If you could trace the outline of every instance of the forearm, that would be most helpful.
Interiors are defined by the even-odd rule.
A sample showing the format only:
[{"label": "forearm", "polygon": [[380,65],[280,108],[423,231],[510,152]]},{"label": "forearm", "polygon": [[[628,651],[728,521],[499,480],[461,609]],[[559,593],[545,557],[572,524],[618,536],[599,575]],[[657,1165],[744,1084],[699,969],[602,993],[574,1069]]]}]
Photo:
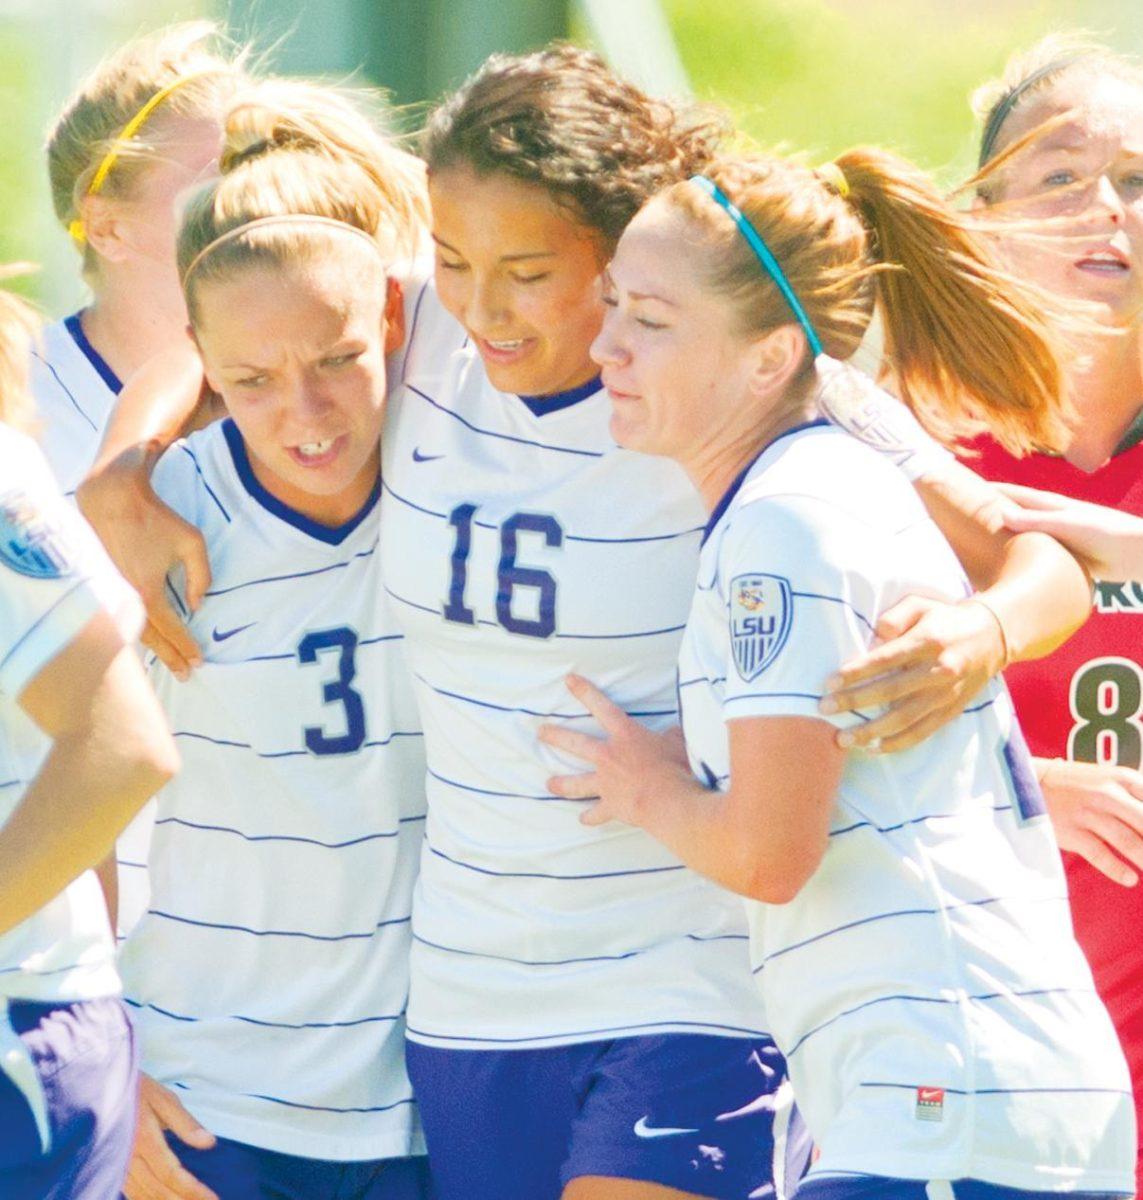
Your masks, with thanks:
[{"label": "forearm", "polygon": [[1005,544],[1002,561],[995,583],[978,593],[999,619],[1007,644],[1009,660],[1014,662],[1038,659],[1050,653],[1076,631],[1088,618],[1091,608],[1091,584],[1087,573],[1074,557],[1057,542],[1046,535],[1030,533],[1015,536]]},{"label": "forearm", "polygon": [[124,754],[105,743],[110,740],[88,731],[57,738],[40,770],[0,833],[0,875],[5,881],[0,893],[0,933],[8,931],[40,909],[80,874],[112,855],[118,834],[153,793],[174,773],[170,753],[161,745]]},{"label": "forearm", "polygon": [[998,488],[955,462],[939,477],[921,479],[915,485],[931,515],[953,547],[979,595],[995,613],[1003,628],[1010,662],[1041,657],[1059,645],[1084,622],[1091,608],[1090,580],[1078,560],[1056,541],[1041,534],[1008,534],[1004,528],[1006,502]]},{"label": "forearm", "polygon": [[189,345],[156,357],[134,374],[122,391],[112,412],[90,475],[96,478],[110,467],[131,462],[131,452],[144,453],[151,466],[161,453],[189,428],[199,423],[196,418],[204,408],[211,409],[212,401],[204,395],[202,367],[197,354]]}]

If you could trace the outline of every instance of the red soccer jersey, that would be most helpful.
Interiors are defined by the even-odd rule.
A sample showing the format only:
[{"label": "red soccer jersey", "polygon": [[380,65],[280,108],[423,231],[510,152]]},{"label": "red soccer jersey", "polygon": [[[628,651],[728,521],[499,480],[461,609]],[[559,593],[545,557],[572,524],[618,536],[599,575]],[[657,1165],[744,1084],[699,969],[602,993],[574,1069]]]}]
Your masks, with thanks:
[{"label": "red soccer jersey", "polygon": [[[1085,626],[1053,654],[1041,660],[1011,666],[1005,674],[1027,741],[1035,755],[1140,767],[1143,742],[1143,582],[1097,582],[1095,609]],[[1143,881],[1130,890],[1114,884],[1078,856],[1064,854],[1076,935],[1089,960],[1099,991],[1112,1016],[1130,1065],[1141,1131],[1143,1127]],[[1143,443],[1124,451],[1093,473],[1085,473],[1064,460],[1042,454],[1017,460],[987,438],[976,444],[981,455],[965,461],[985,478],[1050,490],[1143,516]],[[1143,1195],[1143,1146],[1137,1180]]]}]

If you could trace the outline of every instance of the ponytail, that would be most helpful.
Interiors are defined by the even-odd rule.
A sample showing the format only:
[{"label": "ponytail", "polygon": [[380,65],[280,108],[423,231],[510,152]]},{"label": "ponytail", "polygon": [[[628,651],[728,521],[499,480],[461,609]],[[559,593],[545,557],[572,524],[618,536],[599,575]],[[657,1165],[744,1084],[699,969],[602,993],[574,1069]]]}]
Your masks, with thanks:
[{"label": "ponytail", "polygon": [[[1004,272],[985,237],[973,229],[971,215],[953,210],[919,169],[887,152],[862,147],[843,154],[831,168],[818,174],[797,163],[774,157],[718,159],[705,173],[734,204],[772,254],[826,354],[844,361],[856,352],[879,306],[884,323],[887,363],[901,397],[935,438],[949,446],[988,430],[1012,453],[1061,449],[1070,437],[1064,352],[1054,327],[1057,320],[1066,326],[1071,310]],[[792,321],[794,310],[737,227],[703,189],[689,182],[669,189],[664,197],[697,224],[705,248],[707,285],[730,301],[742,332],[756,335]]]},{"label": "ponytail", "polygon": [[902,399],[937,438],[948,444],[987,430],[1012,453],[1063,449],[1070,437],[1065,358],[1050,318],[1059,303],[1006,272],[989,241],[972,227],[971,217],[947,205],[927,176],[901,158],[873,148],[857,148],[835,160],[849,184],[849,199],[871,232],[873,256],[888,268],[877,273],[876,284],[884,323],[886,356]]}]

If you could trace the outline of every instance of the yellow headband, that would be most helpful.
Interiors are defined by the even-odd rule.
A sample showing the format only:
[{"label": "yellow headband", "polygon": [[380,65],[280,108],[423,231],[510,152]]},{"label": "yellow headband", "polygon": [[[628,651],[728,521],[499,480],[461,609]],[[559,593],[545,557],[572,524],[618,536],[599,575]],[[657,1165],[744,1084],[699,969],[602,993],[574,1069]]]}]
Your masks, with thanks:
[{"label": "yellow headband", "polygon": [[234,227],[220,235],[200,250],[191,261],[182,277],[182,284],[185,288],[191,276],[205,258],[218,247],[236,239],[250,230],[272,226],[305,224],[318,225],[331,229],[348,232],[367,242],[382,261],[384,267],[388,271],[388,266],[380,247],[374,238],[364,230],[347,222],[314,214],[279,214],[258,218]]},{"label": "yellow headband", "polygon": [[849,198],[850,187],[844,173],[837,163],[832,161],[819,166],[816,171],[817,175],[826,183],[843,199]]},{"label": "yellow headband", "polygon": [[[134,137],[159,105],[174,92],[190,81],[215,72],[218,68],[206,68],[184,75],[162,88],[151,97],[127,123],[99,164],[85,192],[85,197],[99,194],[122,150]],[[83,244],[86,238],[82,217],[77,217],[69,223],[68,232],[78,243]]]}]

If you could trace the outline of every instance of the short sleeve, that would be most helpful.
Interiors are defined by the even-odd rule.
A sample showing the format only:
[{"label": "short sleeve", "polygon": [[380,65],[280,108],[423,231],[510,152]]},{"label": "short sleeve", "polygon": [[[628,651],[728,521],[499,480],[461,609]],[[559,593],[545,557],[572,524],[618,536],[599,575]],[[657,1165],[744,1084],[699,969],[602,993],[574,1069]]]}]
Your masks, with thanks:
[{"label": "short sleeve", "polygon": [[129,641],[137,635],[140,617],[137,599],[111,566],[95,536],[79,514],[63,499],[38,448],[29,440],[4,429],[0,444],[0,563],[0,691],[15,697],[80,631],[98,611],[108,611]]},{"label": "short sleeve", "polygon": [[846,661],[865,651],[871,642],[881,593],[876,569],[882,555],[871,533],[826,502],[807,496],[777,496],[746,503],[732,515],[720,548],[718,572],[727,628],[723,713],[725,720],[761,716],[802,716],[827,719],[840,728],[859,723],[864,718],[847,712],[828,719],[817,711],[825,680]]}]

